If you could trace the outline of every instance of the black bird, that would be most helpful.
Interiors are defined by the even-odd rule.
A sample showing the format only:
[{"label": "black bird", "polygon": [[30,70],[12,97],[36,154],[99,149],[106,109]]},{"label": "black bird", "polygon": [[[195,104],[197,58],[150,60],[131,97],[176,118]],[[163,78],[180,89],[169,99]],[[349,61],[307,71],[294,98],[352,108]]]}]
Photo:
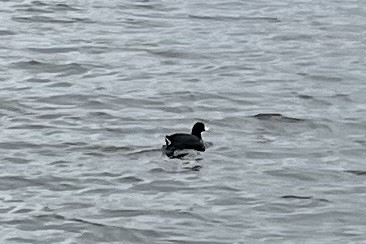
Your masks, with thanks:
[{"label": "black bird", "polygon": [[193,126],[191,134],[179,133],[178,133],[171,135],[166,135],[165,140],[166,144],[167,145],[163,146],[163,151],[168,157],[173,158],[181,158],[187,155],[189,154],[187,152],[175,155],[175,151],[179,152],[179,150],[190,149],[192,149],[198,151],[205,151],[205,146],[202,139],[201,134],[201,132],[206,131],[208,130],[202,122],[198,122]]}]

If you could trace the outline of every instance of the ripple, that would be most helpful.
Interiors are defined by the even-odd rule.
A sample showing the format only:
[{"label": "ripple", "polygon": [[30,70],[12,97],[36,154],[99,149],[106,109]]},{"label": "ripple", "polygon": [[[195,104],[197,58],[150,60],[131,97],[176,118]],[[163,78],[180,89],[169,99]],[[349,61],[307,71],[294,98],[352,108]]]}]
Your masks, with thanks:
[{"label": "ripple", "polygon": [[189,18],[196,19],[208,20],[223,21],[238,21],[242,20],[249,21],[264,21],[268,22],[273,23],[281,22],[281,20],[277,18],[269,17],[251,17],[233,16],[222,16],[216,15],[218,16],[197,15],[189,15],[188,14]]},{"label": "ripple", "polygon": [[24,177],[16,176],[1,176],[1,180],[2,184],[0,185],[0,189],[4,191],[11,190],[16,186],[18,188],[22,188],[36,186],[42,186],[43,184],[38,181],[34,179],[28,179]]},{"label": "ripple", "polygon": [[356,170],[346,170],[345,172],[353,174],[358,176],[362,176],[366,175],[366,171]]},{"label": "ripple", "polygon": [[289,179],[289,178],[301,181],[316,181],[316,177],[314,176],[309,176],[305,174],[302,172],[288,172],[280,170],[271,170],[264,173],[271,175],[272,175],[276,177],[286,178]]},{"label": "ripple", "polygon": [[0,30],[0,36],[3,36],[16,35],[16,33],[12,31],[8,30]]},{"label": "ripple", "polygon": [[143,179],[137,178],[139,177],[131,176],[126,176],[122,177],[118,177],[117,181],[121,183],[136,183],[143,182]]},{"label": "ripple", "polygon": [[288,195],[283,195],[285,196],[281,196],[281,198],[286,199],[291,199],[306,200],[318,200],[324,202],[329,202],[328,200],[324,199],[317,199],[310,196],[304,196]]},{"label": "ripple", "polygon": [[300,122],[304,121],[304,119],[294,118],[281,115],[283,114],[273,113],[263,113],[255,115],[253,117],[258,119],[261,120],[274,120],[284,122]]},{"label": "ripple", "polygon": [[22,158],[14,157],[6,157],[2,159],[5,160],[15,164],[25,164],[31,162],[31,160]]},{"label": "ripple", "polygon": [[184,51],[173,50],[163,51],[147,50],[147,52],[151,53],[151,54],[167,58],[187,59],[199,59],[204,58],[204,55],[203,55],[196,53]]},{"label": "ripple", "polygon": [[28,48],[28,50],[33,51],[37,53],[51,53],[49,54],[58,53],[63,53],[74,52],[78,51],[78,48],[76,47],[49,47],[47,48]]},{"label": "ripple", "polygon": [[77,20],[67,19],[57,19],[45,16],[31,16],[29,17],[12,17],[12,20],[17,22],[24,23],[53,23],[66,24],[75,23],[76,21]]},{"label": "ripple", "polygon": [[86,72],[88,68],[84,68],[81,64],[76,63],[62,64],[44,62],[32,60],[30,61],[24,61],[13,63],[13,67],[19,69],[25,69],[34,71],[40,73],[62,73],[59,75],[63,76],[67,76],[71,75],[82,74]]}]

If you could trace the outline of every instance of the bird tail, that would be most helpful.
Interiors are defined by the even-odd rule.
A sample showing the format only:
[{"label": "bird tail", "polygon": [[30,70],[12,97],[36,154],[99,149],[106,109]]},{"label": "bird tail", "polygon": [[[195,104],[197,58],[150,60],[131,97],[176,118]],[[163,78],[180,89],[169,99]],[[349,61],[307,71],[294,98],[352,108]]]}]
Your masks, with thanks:
[{"label": "bird tail", "polygon": [[172,143],[171,142],[168,137],[167,135],[165,138],[166,145],[168,146]]}]

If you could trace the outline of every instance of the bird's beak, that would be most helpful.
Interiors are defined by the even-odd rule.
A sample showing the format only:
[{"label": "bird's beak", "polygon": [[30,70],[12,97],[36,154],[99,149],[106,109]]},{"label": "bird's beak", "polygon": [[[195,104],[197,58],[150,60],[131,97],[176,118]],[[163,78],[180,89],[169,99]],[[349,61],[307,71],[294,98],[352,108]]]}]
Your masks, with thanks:
[{"label": "bird's beak", "polygon": [[205,127],[205,131],[208,131],[206,132],[210,131],[210,128],[206,126]]}]

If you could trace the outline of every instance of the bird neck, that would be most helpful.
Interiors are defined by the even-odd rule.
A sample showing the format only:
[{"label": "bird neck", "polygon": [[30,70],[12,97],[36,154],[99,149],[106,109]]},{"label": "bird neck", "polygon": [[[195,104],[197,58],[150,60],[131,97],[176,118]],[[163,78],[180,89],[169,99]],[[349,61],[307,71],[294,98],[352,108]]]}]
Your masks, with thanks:
[{"label": "bird neck", "polygon": [[200,139],[202,139],[201,134],[202,133],[193,129],[191,133],[192,135],[196,136]]}]

